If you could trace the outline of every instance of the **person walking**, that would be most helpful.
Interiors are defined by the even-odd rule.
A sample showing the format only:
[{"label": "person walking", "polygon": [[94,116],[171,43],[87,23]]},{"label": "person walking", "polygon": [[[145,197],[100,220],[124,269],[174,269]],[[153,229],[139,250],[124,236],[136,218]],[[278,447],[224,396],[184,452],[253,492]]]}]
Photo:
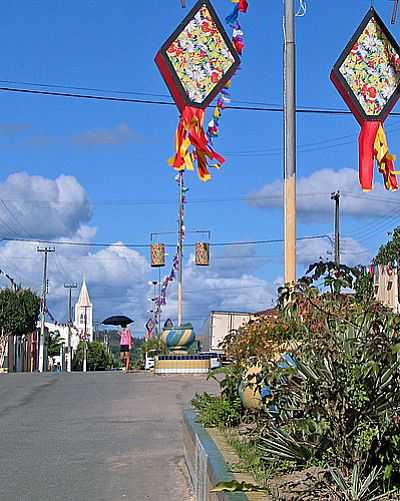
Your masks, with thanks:
[{"label": "person walking", "polygon": [[121,324],[121,330],[119,334],[120,336],[120,357],[124,364],[124,371],[128,373],[130,366],[130,353],[132,345],[132,333],[130,329],[127,324]]}]

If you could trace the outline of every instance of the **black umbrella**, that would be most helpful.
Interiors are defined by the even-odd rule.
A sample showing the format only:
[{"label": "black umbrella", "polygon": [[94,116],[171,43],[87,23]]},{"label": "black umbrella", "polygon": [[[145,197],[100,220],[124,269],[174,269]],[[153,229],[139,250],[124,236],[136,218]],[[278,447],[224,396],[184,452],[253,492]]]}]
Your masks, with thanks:
[{"label": "black umbrella", "polygon": [[122,315],[115,315],[117,316],[112,316],[107,318],[103,320],[102,324],[107,325],[114,325],[116,326],[127,325],[133,322],[133,320],[126,316]]}]

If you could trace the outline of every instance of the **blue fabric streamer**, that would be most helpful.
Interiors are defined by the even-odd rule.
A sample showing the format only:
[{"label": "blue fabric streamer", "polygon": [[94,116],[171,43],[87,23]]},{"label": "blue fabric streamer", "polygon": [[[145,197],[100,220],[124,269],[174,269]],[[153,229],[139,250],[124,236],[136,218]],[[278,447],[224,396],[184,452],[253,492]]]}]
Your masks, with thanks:
[{"label": "blue fabric streamer", "polygon": [[233,10],[232,13],[225,18],[226,23],[230,26],[233,27],[235,23],[238,19],[239,15],[239,7],[240,6],[236,5]]}]

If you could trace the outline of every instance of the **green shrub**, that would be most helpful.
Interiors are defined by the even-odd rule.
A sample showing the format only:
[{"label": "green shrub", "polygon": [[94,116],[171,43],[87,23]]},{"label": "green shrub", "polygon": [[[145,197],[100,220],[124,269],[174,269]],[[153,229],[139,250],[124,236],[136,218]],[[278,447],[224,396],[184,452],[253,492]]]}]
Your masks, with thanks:
[{"label": "green shrub", "polygon": [[214,396],[207,393],[197,394],[192,400],[192,404],[198,411],[199,422],[205,427],[230,426],[236,425],[240,422],[241,414],[241,405],[240,400],[234,402],[219,396]]}]

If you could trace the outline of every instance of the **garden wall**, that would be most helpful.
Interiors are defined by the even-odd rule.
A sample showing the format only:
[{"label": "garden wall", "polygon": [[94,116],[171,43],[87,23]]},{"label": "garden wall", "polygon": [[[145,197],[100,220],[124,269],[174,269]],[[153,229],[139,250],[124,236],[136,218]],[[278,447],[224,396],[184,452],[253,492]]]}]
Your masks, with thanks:
[{"label": "garden wall", "polygon": [[192,409],[185,409],[183,417],[183,435],[185,459],[193,489],[195,501],[247,501],[248,497],[243,493],[228,493],[224,492],[214,493],[209,492],[218,482],[233,480],[233,476],[228,470],[222,455],[205,428],[196,421],[196,412]]}]

